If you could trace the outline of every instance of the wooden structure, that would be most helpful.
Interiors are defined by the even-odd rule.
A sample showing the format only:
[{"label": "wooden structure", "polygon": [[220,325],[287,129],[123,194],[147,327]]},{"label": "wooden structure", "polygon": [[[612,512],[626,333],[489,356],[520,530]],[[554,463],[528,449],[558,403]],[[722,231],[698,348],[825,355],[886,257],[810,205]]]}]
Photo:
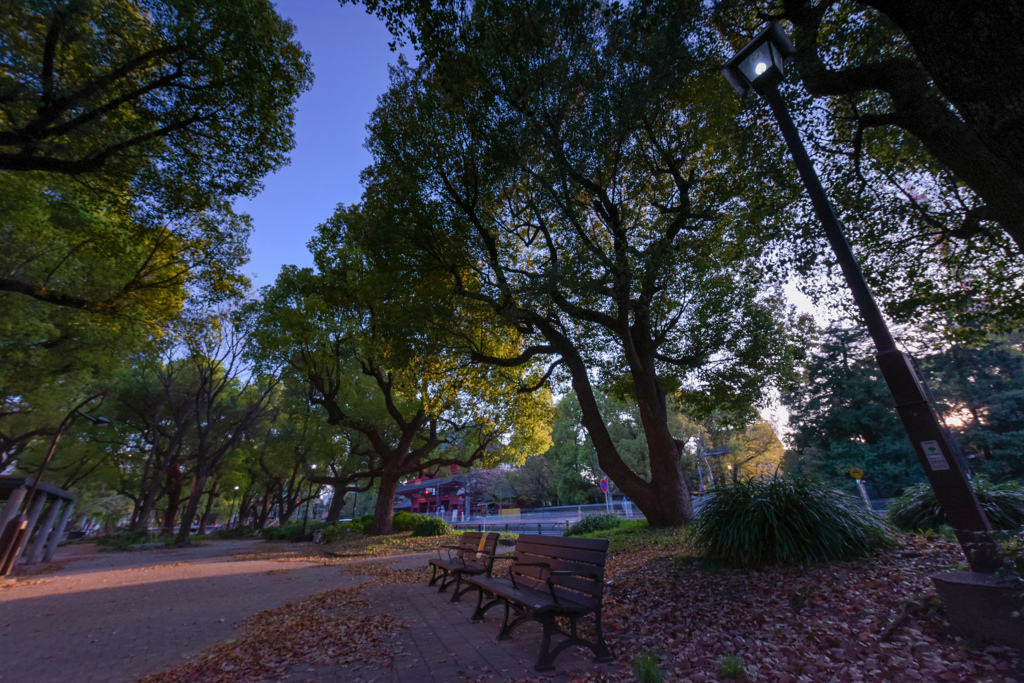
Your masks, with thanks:
[{"label": "wooden structure", "polygon": [[[556,657],[570,646],[585,646],[593,651],[597,662],[612,661],[612,654],[603,637],[601,617],[605,563],[608,541],[604,539],[584,539],[523,534],[518,537],[511,564],[505,577],[478,575],[468,577],[467,581],[481,590],[473,621],[481,621],[487,611],[498,604],[504,605],[505,613],[498,639],[507,639],[518,625],[531,619],[540,622],[543,628],[542,642],[535,669],[539,671],[551,670]],[[595,620],[594,640],[585,639],[579,634],[578,619],[592,614]],[[555,621],[556,617],[568,618],[569,632],[562,629]],[[555,634],[567,638],[552,649],[551,642]]]},{"label": "wooden structure", "polygon": [[[472,586],[462,587],[463,579],[470,576],[491,574],[499,533],[465,532],[457,545],[444,545],[438,551],[439,558],[430,560],[431,577],[428,585],[433,585],[440,580],[439,593],[445,591],[448,586],[455,584],[451,600],[456,603],[466,591],[472,589]],[[447,557],[442,556],[442,552],[447,552]]]},{"label": "wooden structure", "polygon": [[[34,483],[33,478],[21,476],[0,476],[0,499],[5,501],[0,520],[0,553],[6,560],[0,568],[0,575],[6,575],[23,554],[25,564],[33,564],[52,559],[73,511],[73,499],[69,492],[51,485],[40,482],[32,501],[23,500]],[[27,530],[19,540],[12,527],[22,511],[23,503],[30,506],[26,513],[28,518]],[[8,543],[19,541],[17,548],[8,548]]]}]

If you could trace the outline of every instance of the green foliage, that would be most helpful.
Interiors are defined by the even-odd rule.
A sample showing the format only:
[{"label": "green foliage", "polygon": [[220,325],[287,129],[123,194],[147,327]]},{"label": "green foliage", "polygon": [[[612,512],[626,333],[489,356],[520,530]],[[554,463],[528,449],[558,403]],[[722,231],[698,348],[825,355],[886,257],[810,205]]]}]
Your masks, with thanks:
[{"label": "green foliage", "polygon": [[246,525],[236,527],[219,529],[208,534],[208,538],[223,540],[247,538],[257,535],[257,530],[253,527]]},{"label": "green foliage", "polygon": [[[893,495],[922,480],[924,476],[871,351],[865,331],[834,327],[821,331],[816,348],[809,353],[801,385],[782,398],[789,411],[793,446],[782,462],[786,473],[813,475],[838,488],[852,491],[854,484],[847,472],[854,465],[866,471],[865,481],[885,496]],[[996,479],[1024,477],[1024,374],[1024,340],[1019,335],[1003,338],[992,338],[975,348],[958,345],[922,358],[919,362],[946,418],[975,469]]]},{"label": "green foliage", "polygon": [[750,479],[733,486],[718,488],[705,504],[694,524],[694,542],[705,550],[709,558],[728,564],[752,567],[791,563],[808,564],[868,555],[871,550],[890,543],[890,534],[874,513],[866,509],[861,501],[808,478],[784,478],[778,477],[760,480]]},{"label": "green foliage", "polygon": [[728,655],[721,660],[719,667],[719,676],[723,679],[739,679],[745,677],[745,669],[742,661],[737,655]]},{"label": "green foliage", "polygon": [[153,544],[161,544],[165,546],[174,545],[174,535],[160,535],[147,531],[132,532],[125,530],[119,530],[114,533],[98,537],[95,542],[106,550],[115,551],[130,551]]},{"label": "green foliage", "polygon": [[634,658],[633,665],[637,683],[663,683],[664,679],[664,675],[660,666],[660,658],[654,653],[645,651],[637,654]]},{"label": "green foliage", "polygon": [[393,514],[392,529],[392,533],[399,533],[413,531],[416,527],[424,518],[423,516],[405,511],[398,511]]},{"label": "green foliage", "polygon": [[281,541],[300,542],[310,540],[313,532],[324,527],[324,523],[319,520],[306,522],[306,533],[304,537],[302,532],[303,526],[301,521],[297,522],[293,522],[283,525],[264,528],[261,533],[266,540],[271,541]]},{"label": "green foliage", "polygon": [[587,515],[571,526],[569,530],[565,532],[564,536],[577,536],[591,533],[599,531],[612,530],[617,528],[623,524],[623,520],[615,514],[610,513],[602,514]]},{"label": "green foliage", "polygon": [[[997,530],[1016,531],[1024,524],[1024,485],[1015,481],[994,484],[985,477],[975,477],[972,482],[975,493],[993,528]],[[887,519],[898,528],[909,531],[939,528],[946,524],[946,517],[937,500],[934,490],[930,484],[925,483],[908,488],[901,496],[890,501],[887,511]]]},{"label": "green foliage", "polygon": [[[656,524],[678,524],[686,512],[665,397],[685,386],[691,403],[704,411],[719,405],[751,405],[768,385],[788,377],[795,349],[787,330],[793,321],[781,295],[782,270],[767,244],[781,239],[793,217],[790,198],[766,201],[765,183],[784,193],[791,188],[774,165],[777,139],[742,129],[735,117],[738,106],[706,59],[711,45],[696,4],[613,3],[600,12],[590,0],[503,2],[465,5],[434,17],[435,58],[393,69],[391,87],[372,116],[368,145],[375,162],[365,173],[365,212],[375,219],[352,225],[371,258],[395,272],[391,279],[403,283],[437,282],[444,304],[464,313],[447,324],[474,361],[501,367],[544,361],[561,388],[574,386],[607,473]],[[642,449],[620,452],[605,434],[608,424],[592,393],[601,388],[639,404],[644,419],[634,426]],[[649,465],[662,476],[649,480],[632,472],[630,458],[641,452],[658,461]],[[747,173],[735,173],[740,158]]]},{"label": "green foliage", "polygon": [[413,536],[421,537],[432,536],[446,536],[454,533],[453,527],[444,520],[440,518],[428,516],[422,516],[413,529]]}]

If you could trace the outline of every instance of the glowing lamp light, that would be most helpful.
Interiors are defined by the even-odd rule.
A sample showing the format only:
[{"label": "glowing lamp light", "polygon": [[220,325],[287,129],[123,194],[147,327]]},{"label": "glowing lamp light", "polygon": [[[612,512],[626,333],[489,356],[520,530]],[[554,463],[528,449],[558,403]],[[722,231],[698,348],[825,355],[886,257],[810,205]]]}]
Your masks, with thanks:
[{"label": "glowing lamp light", "polygon": [[744,96],[754,89],[770,84],[776,84],[781,81],[786,68],[795,52],[794,46],[777,22],[772,22],[722,67],[723,74],[740,95]]}]

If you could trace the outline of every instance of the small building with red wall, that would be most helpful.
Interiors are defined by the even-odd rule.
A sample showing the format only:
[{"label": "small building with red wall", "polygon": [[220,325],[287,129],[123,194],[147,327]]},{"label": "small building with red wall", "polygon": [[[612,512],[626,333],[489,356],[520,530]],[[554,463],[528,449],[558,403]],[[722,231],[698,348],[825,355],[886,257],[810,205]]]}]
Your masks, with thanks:
[{"label": "small building with red wall", "polygon": [[460,518],[464,518],[466,511],[465,486],[466,480],[465,475],[453,474],[447,477],[431,477],[421,476],[397,488],[395,510],[402,510],[418,514],[436,514],[440,509],[449,519],[453,510],[457,510]]}]

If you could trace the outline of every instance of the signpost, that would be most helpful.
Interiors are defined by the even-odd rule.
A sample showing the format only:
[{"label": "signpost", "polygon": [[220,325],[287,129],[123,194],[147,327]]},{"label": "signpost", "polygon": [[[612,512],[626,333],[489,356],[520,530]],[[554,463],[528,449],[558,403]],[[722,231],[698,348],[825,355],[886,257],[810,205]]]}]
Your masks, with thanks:
[{"label": "signpost", "polygon": [[866,487],[863,480],[864,472],[861,468],[855,467],[851,467],[849,471],[850,476],[854,478],[856,481],[857,486],[866,505],[869,510],[873,511],[868,494],[867,495]]}]

